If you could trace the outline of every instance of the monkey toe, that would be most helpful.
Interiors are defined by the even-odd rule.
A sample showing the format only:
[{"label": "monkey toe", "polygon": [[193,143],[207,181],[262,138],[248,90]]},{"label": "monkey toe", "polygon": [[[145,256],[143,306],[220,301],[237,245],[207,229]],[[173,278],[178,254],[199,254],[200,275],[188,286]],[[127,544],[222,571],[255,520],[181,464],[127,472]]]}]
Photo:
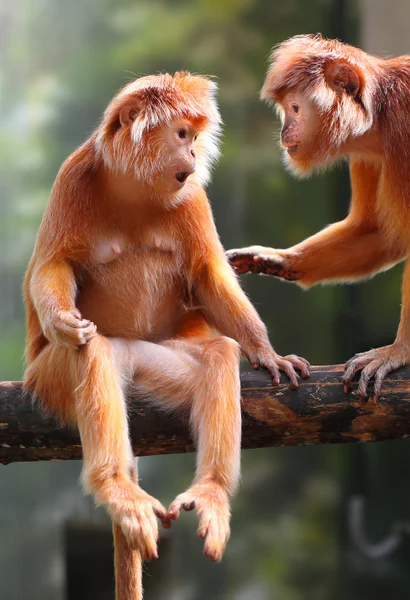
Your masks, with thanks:
[{"label": "monkey toe", "polygon": [[143,560],[147,561],[158,558],[157,544],[158,534],[157,527],[151,524],[149,517],[140,513],[138,517],[135,516],[125,517],[120,521],[120,525],[129,545],[131,548],[139,551]]},{"label": "monkey toe", "polygon": [[198,530],[198,534],[200,538],[205,538],[204,550],[204,554],[213,561],[217,562],[221,560],[230,536],[230,527],[229,522],[230,518],[229,505],[219,506],[207,506],[202,513]]},{"label": "monkey toe", "polygon": [[188,512],[193,510],[195,507],[195,499],[191,495],[189,491],[181,494],[173,501],[168,510],[168,518],[171,520],[176,520],[180,517],[180,512],[182,509]]},{"label": "monkey toe", "polygon": [[346,363],[344,376],[343,377],[344,391],[349,392],[352,384],[352,380],[356,373],[361,371],[357,391],[358,395],[363,399],[368,398],[368,386],[371,379],[374,378],[374,393],[373,397],[376,402],[380,395],[383,380],[388,373],[396,369],[409,363],[408,351],[406,346],[398,342],[391,345],[364,352],[356,355]]},{"label": "monkey toe", "polygon": [[213,480],[193,485],[188,491],[178,496],[170,506],[168,514],[170,518],[174,519],[178,518],[182,509],[188,511],[196,509],[199,517],[198,535],[201,539],[205,539],[204,550],[204,554],[214,561],[218,561],[222,558],[225,548],[230,536],[230,511],[228,494],[224,488]]},{"label": "monkey toe", "polygon": [[130,547],[140,551],[143,560],[149,560],[157,558],[157,542],[159,535],[157,517],[167,524],[169,520],[165,509],[160,502],[148,494],[132,481],[125,478],[107,479],[98,490],[94,490],[98,503],[105,505],[112,518],[121,528]]}]

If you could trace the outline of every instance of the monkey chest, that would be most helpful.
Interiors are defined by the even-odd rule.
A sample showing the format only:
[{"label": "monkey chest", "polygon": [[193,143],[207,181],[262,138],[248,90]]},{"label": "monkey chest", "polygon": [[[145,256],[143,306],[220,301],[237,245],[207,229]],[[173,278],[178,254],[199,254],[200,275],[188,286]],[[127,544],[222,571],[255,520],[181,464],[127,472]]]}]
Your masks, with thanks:
[{"label": "monkey chest", "polygon": [[94,321],[99,329],[108,335],[145,338],[171,335],[174,324],[183,310],[186,293],[181,256],[171,246],[151,244],[136,244],[132,246],[124,246],[117,240],[113,243],[96,246],[93,260],[79,278],[79,289],[78,306],[85,317]]}]

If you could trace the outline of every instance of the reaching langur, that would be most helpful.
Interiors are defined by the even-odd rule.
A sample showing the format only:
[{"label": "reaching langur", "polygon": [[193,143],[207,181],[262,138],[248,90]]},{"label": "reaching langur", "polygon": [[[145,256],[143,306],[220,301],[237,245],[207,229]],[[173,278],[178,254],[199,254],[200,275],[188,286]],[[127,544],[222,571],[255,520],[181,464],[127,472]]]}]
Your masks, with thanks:
[{"label": "reaching langur", "polygon": [[[215,561],[221,558],[230,532],[229,498],[237,486],[239,474],[241,429],[239,362],[241,348],[254,367],[265,367],[278,384],[280,369],[288,375],[292,388],[297,386],[295,367],[308,377],[308,363],[294,355],[284,358],[273,351],[261,320],[240,287],[221,247],[203,185],[209,180],[211,163],[217,158],[220,117],[215,99],[216,87],[211,80],[184,72],[139,78],[120,91],[109,104],[99,128],[64,163],[55,182],[26,275],[24,287],[27,313],[27,338],[25,387],[40,399],[44,408],[65,423],[76,423],[80,431],[84,456],[83,483],[99,504],[104,505],[113,520],[116,549],[117,599],[126,600],[141,598],[141,560],[157,557],[157,516],[166,527],[183,510],[197,509],[199,517],[199,536],[205,539],[205,554]],[[127,387],[132,384],[167,410],[189,410],[192,430],[197,446],[197,470],[192,486],[172,503],[168,511],[139,486],[129,435],[125,397]]]},{"label": "reaching langur", "polygon": [[[285,161],[290,170],[301,176],[309,175],[315,167],[322,167],[346,156],[349,161],[352,192],[350,212],[343,221],[333,224],[302,242],[286,250],[277,250],[256,246],[227,252],[229,259],[239,273],[247,272],[266,273],[295,282],[306,288],[319,282],[357,280],[387,269],[408,257],[410,240],[410,177],[408,155],[410,140],[410,55],[389,59],[372,56],[357,48],[318,36],[296,36],[279,45],[272,55],[272,60],[262,92],[262,98],[276,104],[282,123],[281,139]],[[358,391],[363,398],[368,395],[368,383],[374,376],[374,398],[380,397],[383,378],[391,371],[410,362],[410,264],[407,260],[404,272],[401,319],[394,344],[355,355],[347,364],[344,376],[345,391],[349,391],[354,374],[361,370]]]}]

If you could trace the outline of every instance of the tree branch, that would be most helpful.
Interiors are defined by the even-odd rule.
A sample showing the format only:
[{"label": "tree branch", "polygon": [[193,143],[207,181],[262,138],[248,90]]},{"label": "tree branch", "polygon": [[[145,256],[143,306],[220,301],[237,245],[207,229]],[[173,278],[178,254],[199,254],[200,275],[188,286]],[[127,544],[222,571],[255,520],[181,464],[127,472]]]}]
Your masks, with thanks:
[{"label": "tree branch", "polygon": [[[362,402],[352,394],[344,394],[341,382],[342,366],[322,366],[313,368],[310,379],[301,381],[298,391],[290,391],[285,384],[274,388],[267,373],[260,371],[242,374],[243,417],[243,448],[252,448],[350,442],[378,441],[410,437],[410,368],[400,370],[390,375],[384,382],[382,399],[376,404],[372,401]],[[37,406],[33,408],[31,398],[22,392],[21,383],[15,382],[0,383],[0,463],[6,464],[11,462],[81,458],[81,447],[78,432],[56,426],[55,420],[43,416]],[[194,451],[188,428],[188,413],[180,416],[165,415],[153,406],[130,393],[129,400],[130,427],[135,455],[169,454]]]}]

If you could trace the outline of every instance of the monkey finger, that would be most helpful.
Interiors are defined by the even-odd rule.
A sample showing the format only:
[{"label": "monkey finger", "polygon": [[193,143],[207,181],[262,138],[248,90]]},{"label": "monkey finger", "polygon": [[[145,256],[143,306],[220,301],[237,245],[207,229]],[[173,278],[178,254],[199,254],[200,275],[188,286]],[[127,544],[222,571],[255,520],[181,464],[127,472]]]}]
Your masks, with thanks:
[{"label": "monkey finger", "polygon": [[376,402],[381,395],[382,383],[386,375],[391,371],[391,367],[389,364],[385,364],[380,367],[377,371],[375,375],[374,390],[374,398]]},{"label": "monkey finger", "polygon": [[86,341],[87,341],[93,337],[94,337],[97,331],[97,327],[94,323],[90,322],[88,326],[81,329],[79,331],[85,340]]},{"label": "monkey finger", "polygon": [[59,314],[59,319],[64,325],[69,326],[73,328],[77,328],[85,326],[90,322],[85,319],[81,319],[81,315],[77,310],[75,315],[70,311],[64,311]]},{"label": "monkey finger", "polygon": [[160,520],[164,528],[168,529],[171,527],[172,523],[168,515],[167,511],[159,501],[155,499],[153,499],[152,505],[154,513]]},{"label": "monkey finger", "polygon": [[354,358],[354,359],[346,363],[345,370],[342,380],[345,387],[348,391],[350,389],[350,385],[353,378],[356,373],[366,366],[366,363],[359,359]]},{"label": "monkey finger", "polygon": [[278,364],[280,370],[284,372],[289,379],[290,383],[290,389],[297,389],[299,385],[298,380],[298,378],[293,366],[292,363],[287,360],[281,360]]},{"label": "monkey finger", "polygon": [[169,507],[167,515],[169,519],[173,521],[178,519],[180,515],[180,511],[182,507],[182,505],[180,501],[178,496],[174,501]]},{"label": "monkey finger", "polygon": [[202,514],[200,517],[200,521],[199,523],[197,532],[200,539],[204,539],[207,536],[210,525],[211,520],[211,516],[208,514]]},{"label": "monkey finger", "polygon": [[272,377],[273,381],[273,385],[277,386],[280,382],[280,374],[278,365],[274,363],[272,363],[268,365],[261,365],[264,366],[268,370]]},{"label": "monkey finger", "polygon": [[376,372],[380,364],[376,361],[374,361],[369,364],[363,369],[359,380],[358,389],[358,393],[361,398],[367,398],[367,391],[368,385],[370,380]]},{"label": "monkey finger", "polygon": [[295,355],[290,355],[283,358],[286,360],[290,362],[297,370],[299,370],[303,378],[308,378],[310,374],[309,369],[310,365],[308,361],[302,358]]},{"label": "monkey finger", "polygon": [[155,514],[151,506],[146,506],[142,512],[141,510],[141,519],[140,517],[141,524],[141,528],[143,535],[147,538],[155,540],[155,546],[159,537],[159,533],[157,519]]}]

